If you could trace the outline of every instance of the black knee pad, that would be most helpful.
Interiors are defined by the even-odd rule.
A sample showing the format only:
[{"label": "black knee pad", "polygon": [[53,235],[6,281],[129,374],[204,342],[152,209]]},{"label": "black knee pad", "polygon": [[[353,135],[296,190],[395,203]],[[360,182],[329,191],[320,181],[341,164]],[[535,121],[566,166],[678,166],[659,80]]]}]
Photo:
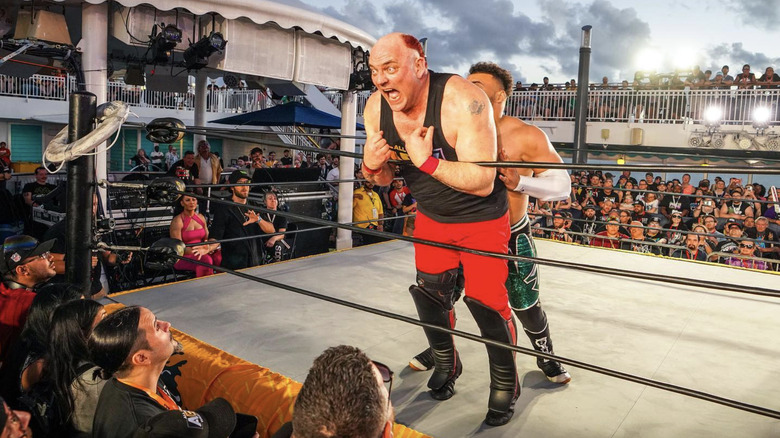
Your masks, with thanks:
[{"label": "black knee pad", "polygon": [[458,281],[458,269],[456,268],[437,274],[429,274],[417,270],[417,286],[411,286],[410,291],[414,288],[420,289],[426,296],[441,305],[444,309],[449,310],[453,309],[454,299],[454,295]]}]

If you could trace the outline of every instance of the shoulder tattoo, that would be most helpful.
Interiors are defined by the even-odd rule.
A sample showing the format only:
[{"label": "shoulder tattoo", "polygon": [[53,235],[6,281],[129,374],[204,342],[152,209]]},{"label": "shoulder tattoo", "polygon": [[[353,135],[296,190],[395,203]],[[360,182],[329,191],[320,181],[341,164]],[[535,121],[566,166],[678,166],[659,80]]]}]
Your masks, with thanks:
[{"label": "shoulder tattoo", "polygon": [[469,106],[469,110],[472,115],[477,115],[481,114],[484,109],[484,103],[479,102],[475,99],[476,100],[473,100]]}]

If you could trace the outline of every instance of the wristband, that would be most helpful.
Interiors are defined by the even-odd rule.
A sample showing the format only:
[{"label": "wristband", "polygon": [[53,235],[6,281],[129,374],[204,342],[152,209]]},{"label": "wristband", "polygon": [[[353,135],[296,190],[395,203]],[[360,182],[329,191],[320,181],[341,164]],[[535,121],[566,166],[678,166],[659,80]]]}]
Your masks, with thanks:
[{"label": "wristband", "polygon": [[425,162],[419,167],[419,170],[429,175],[433,174],[437,168],[440,160],[430,155]]},{"label": "wristband", "polygon": [[362,171],[365,173],[373,175],[379,173],[381,169],[381,167],[378,169],[371,169],[364,164],[364,162],[362,162],[361,165]]}]

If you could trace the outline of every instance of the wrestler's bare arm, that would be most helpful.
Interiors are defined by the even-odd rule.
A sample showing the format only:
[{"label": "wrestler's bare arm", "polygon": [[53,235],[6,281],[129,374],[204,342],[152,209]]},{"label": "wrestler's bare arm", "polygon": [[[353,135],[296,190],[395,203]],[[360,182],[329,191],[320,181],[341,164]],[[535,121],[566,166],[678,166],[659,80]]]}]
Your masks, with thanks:
[{"label": "wrestler's bare arm", "polygon": [[[491,106],[487,97],[481,89],[461,77],[453,76],[447,83],[444,93],[442,107],[442,128],[448,141],[457,150],[458,162],[441,160],[432,176],[443,183],[459,191],[479,196],[488,196],[492,191],[496,172],[494,168],[480,166],[472,163],[478,161],[496,161],[497,155],[496,130]],[[419,140],[414,134],[407,143],[407,151]],[[430,157],[430,148],[425,151]],[[415,162],[418,166],[423,164]]]},{"label": "wrestler's bare arm", "polygon": [[[563,163],[562,159],[553,147],[545,133],[537,127],[510,116],[504,116],[499,120],[500,155],[502,160],[509,161]],[[519,175],[530,175],[530,171],[523,168],[500,168],[500,178],[510,190],[517,186]],[[541,167],[532,169],[533,173],[537,175],[547,170]]]},{"label": "wrestler's bare arm", "polygon": [[379,124],[381,105],[381,94],[377,92],[370,96],[366,104],[364,111],[364,124],[367,136],[366,142],[364,148],[363,164],[370,169],[376,169],[376,173],[363,172],[365,178],[376,185],[385,186],[390,184],[394,176],[394,172],[388,162],[391,157],[390,145],[388,145],[383,136],[383,132],[379,130]]}]

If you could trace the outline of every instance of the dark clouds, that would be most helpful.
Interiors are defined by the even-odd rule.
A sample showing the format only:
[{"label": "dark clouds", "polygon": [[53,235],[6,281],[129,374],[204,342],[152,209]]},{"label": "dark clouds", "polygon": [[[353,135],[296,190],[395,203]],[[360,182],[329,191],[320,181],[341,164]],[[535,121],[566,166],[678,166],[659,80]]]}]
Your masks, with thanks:
[{"label": "dark clouds", "polygon": [[[598,82],[603,75],[613,82],[632,78],[635,71],[635,54],[651,43],[651,29],[633,7],[619,8],[608,0],[587,0],[583,3],[566,0],[538,0],[542,18],[532,18],[508,0],[408,0],[397,2],[369,0],[346,0],[343,6],[319,9],[324,13],[351,24],[377,37],[392,31],[398,31],[428,38],[429,63],[433,69],[464,74],[471,63],[486,60],[494,61],[507,68],[519,79],[527,82],[541,82],[540,72],[549,76],[554,83],[577,77],[581,27],[589,23],[593,27],[590,79]],[[756,69],[780,63],[765,54],[746,51],[740,43],[711,46],[699,61],[702,67],[725,63],[751,63]],[[777,21],[779,0],[757,0],[734,9],[744,21],[752,20],[753,25],[768,25]],[[284,2],[297,4],[301,0],[289,0]],[[315,0],[303,0],[314,4]]]},{"label": "dark clouds", "polygon": [[538,60],[531,70],[540,70],[561,81],[577,75],[581,26],[585,24],[594,25],[594,48],[591,63],[592,77],[630,70],[631,59],[627,59],[626,54],[631,48],[644,45],[649,37],[649,25],[638,18],[633,8],[618,9],[605,0],[597,0],[584,5],[558,0],[541,2],[546,19],[535,20],[516,8],[510,0],[409,0],[397,3],[383,3],[366,0],[347,0],[344,6],[339,8],[327,7],[322,12],[356,26],[377,37],[392,31],[399,31],[428,38],[429,62],[433,69],[463,73],[474,62],[485,60],[494,61],[511,70],[519,80],[538,81],[542,78],[528,78],[522,73],[528,66],[518,65],[517,55]]},{"label": "dark clouds", "polygon": [[763,53],[751,52],[744,49],[742,43],[738,42],[729,44],[721,44],[710,49],[707,54],[710,59],[710,64],[713,69],[719,69],[722,64],[729,64],[732,75],[739,74],[742,64],[750,64],[752,71],[758,75],[762,74],[764,70],[767,66],[776,66],[780,65],[780,58],[773,58],[768,56]]},{"label": "dark clouds", "polygon": [[736,3],[729,8],[740,17],[743,24],[773,31],[777,28],[780,4],[779,0],[751,0],[746,2]]}]

